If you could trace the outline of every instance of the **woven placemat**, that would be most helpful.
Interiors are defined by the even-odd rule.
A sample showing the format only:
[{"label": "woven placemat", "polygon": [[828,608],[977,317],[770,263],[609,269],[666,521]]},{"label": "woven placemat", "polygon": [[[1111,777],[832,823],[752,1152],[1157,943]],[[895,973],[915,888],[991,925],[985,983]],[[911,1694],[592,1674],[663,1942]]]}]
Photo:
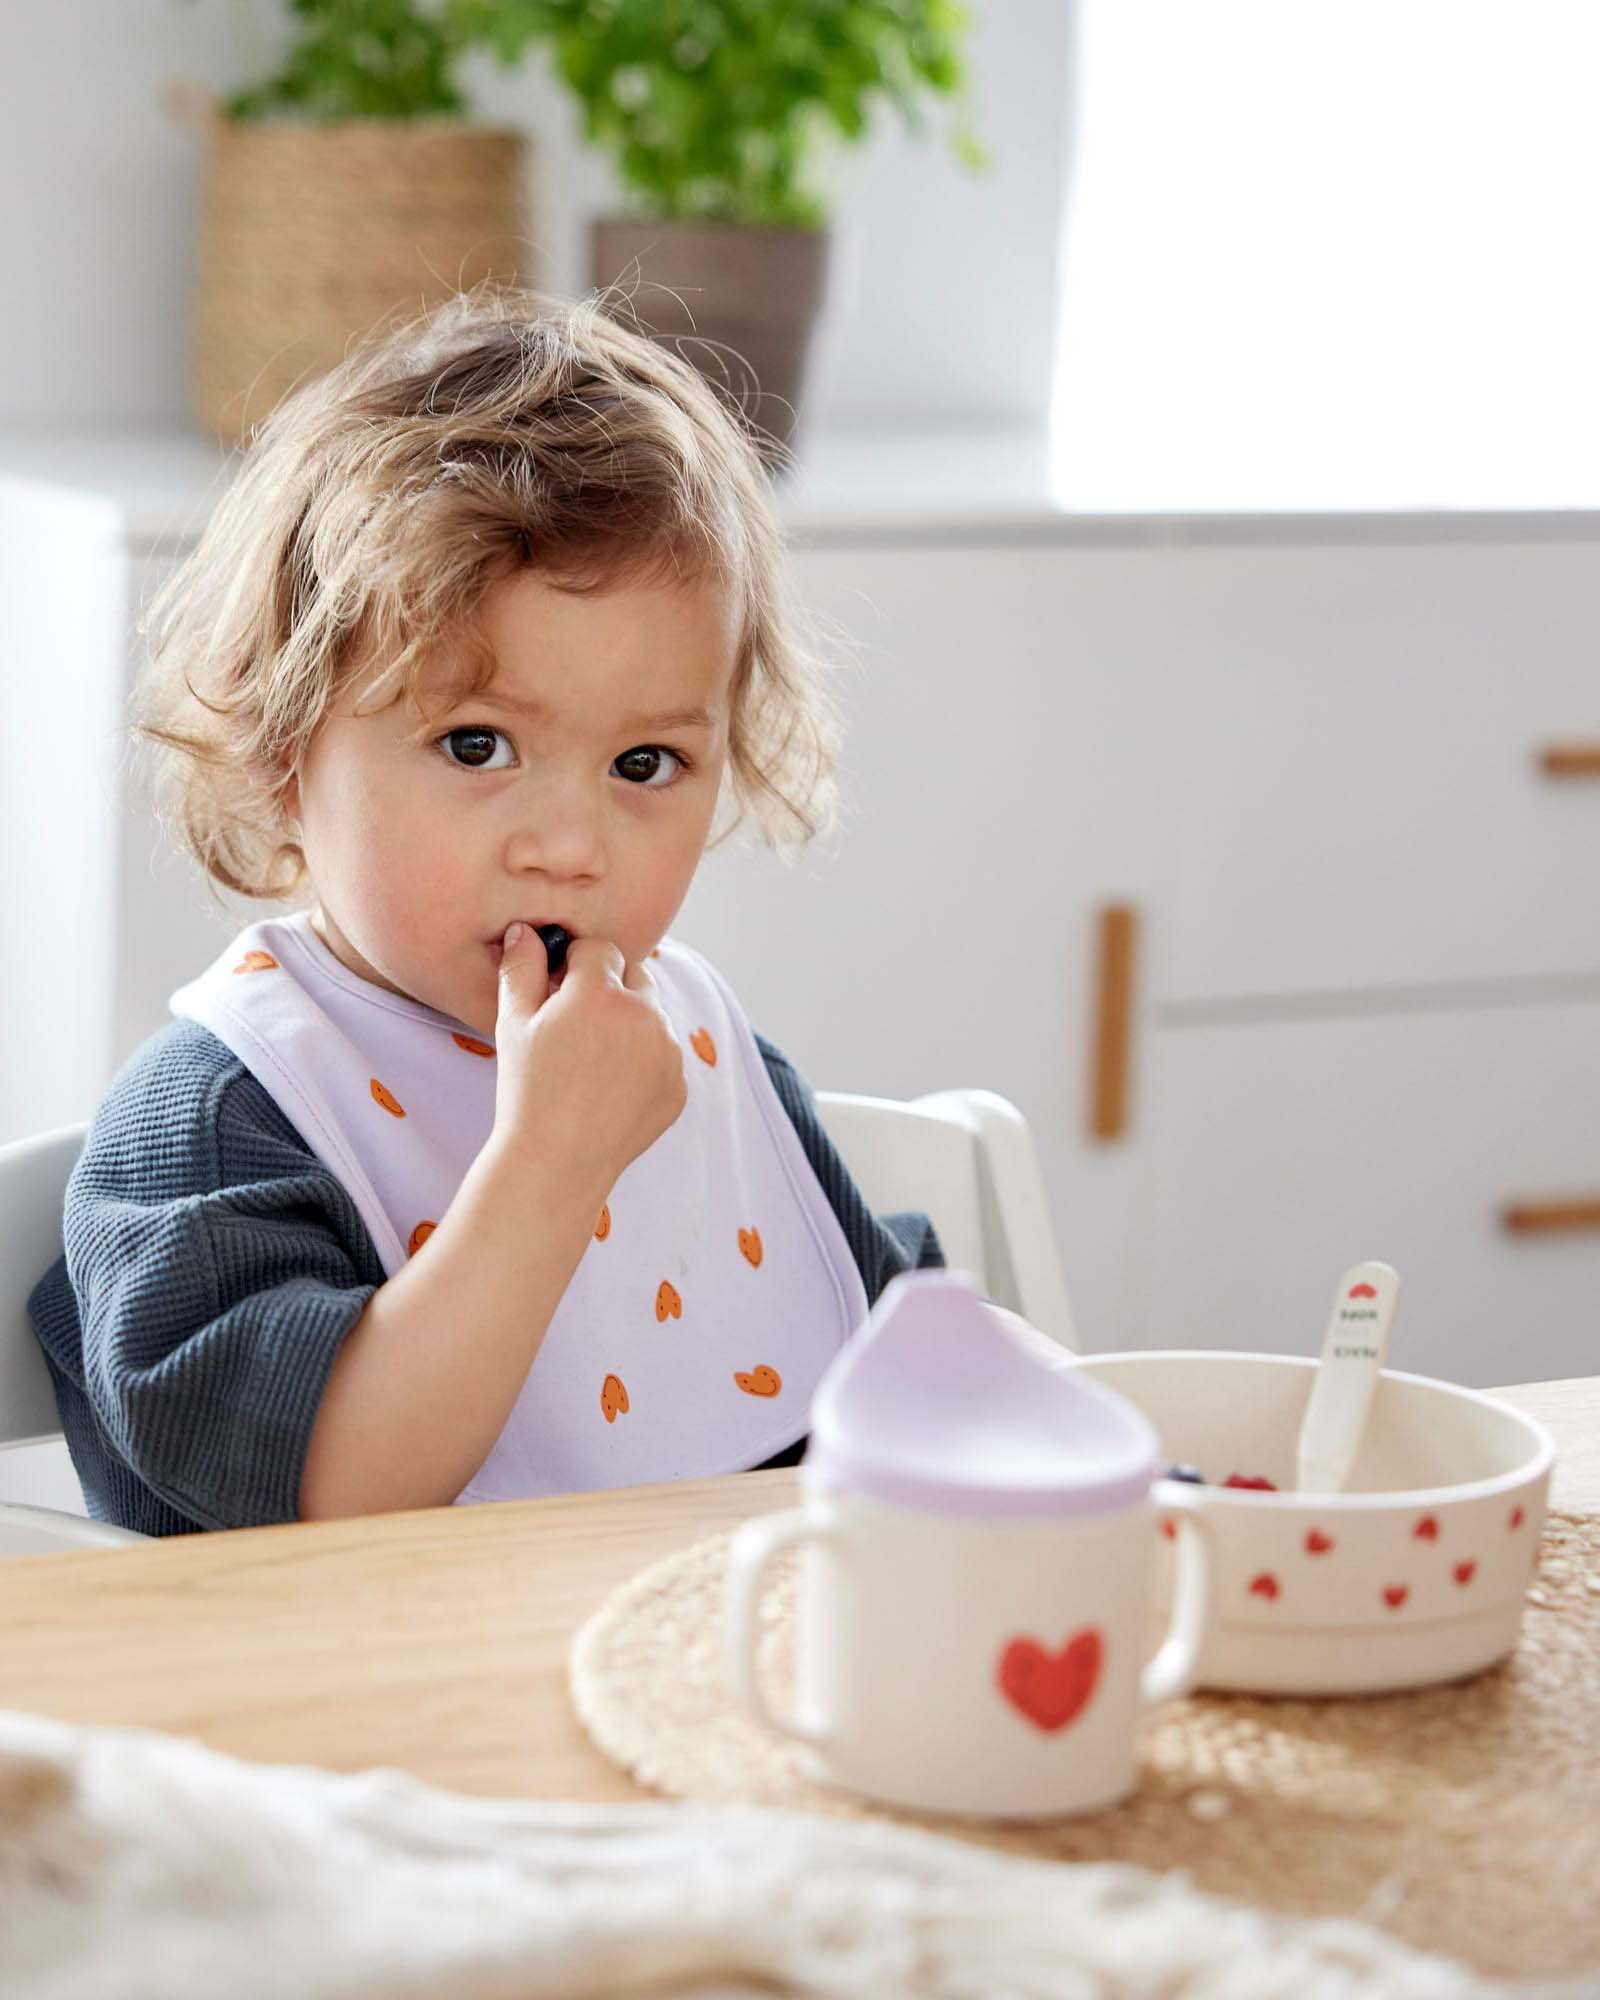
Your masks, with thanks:
[{"label": "woven placemat", "polygon": [[[599,1748],[642,1784],[681,1800],[771,1805],[911,1824],[1041,1859],[1127,1862],[1154,1870],[1185,1869],[1197,1888],[1299,1916],[1351,1916],[1499,1978],[1564,1978],[1600,1968],[1600,1516],[1551,1513],[1518,1649],[1506,1662],[1467,1681],[1397,1694],[1329,1700],[1200,1693],[1150,1712],[1140,1728],[1138,1790],[1122,1805],[1097,1814],[1033,1825],[927,1816],[877,1806],[813,1779],[803,1748],[770,1735],[735,1707],[723,1680],[721,1597],[729,1535],[707,1539],[649,1567],[613,1593],[575,1638],[569,1666],[576,1712]],[[799,1560],[793,1551],[772,1561],[760,1609],[759,1665],[772,1700],[783,1703],[792,1685],[792,1613]]]}]

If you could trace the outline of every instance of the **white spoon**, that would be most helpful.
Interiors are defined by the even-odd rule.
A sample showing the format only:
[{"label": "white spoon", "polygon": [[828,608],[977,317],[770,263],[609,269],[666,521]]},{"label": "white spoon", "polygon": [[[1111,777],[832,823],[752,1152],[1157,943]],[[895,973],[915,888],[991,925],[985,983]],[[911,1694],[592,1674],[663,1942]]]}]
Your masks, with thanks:
[{"label": "white spoon", "polygon": [[1357,1454],[1384,1359],[1399,1288],[1398,1272],[1383,1262],[1368,1261],[1351,1268],[1341,1279],[1297,1445],[1297,1487],[1304,1492],[1335,1492],[1342,1488]]}]

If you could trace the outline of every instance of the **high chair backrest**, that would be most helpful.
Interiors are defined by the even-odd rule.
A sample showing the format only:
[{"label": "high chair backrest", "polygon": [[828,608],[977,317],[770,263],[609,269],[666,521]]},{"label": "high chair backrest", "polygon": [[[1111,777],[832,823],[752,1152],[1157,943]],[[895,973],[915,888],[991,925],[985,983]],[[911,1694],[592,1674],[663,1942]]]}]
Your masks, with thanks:
[{"label": "high chair backrest", "polygon": [[[83,1146],[88,1126],[81,1124],[0,1145],[0,1463],[38,1457],[26,1448],[60,1438],[60,1423],[52,1381],[29,1319],[26,1299],[62,1250],[62,1212],[66,1185]],[[53,1506],[0,1501],[0,1558],[56,1554],[137,1544],[146,1538],[132,1531]],[[53,1474],[49,1485],[77,1489],[69,1468]],[[42,1455],[65,1457],[64,1445]]]},{"label": "high chair backrest", "polygon": [[971,1270],[990,1297],[1072,1352],[1079,1349],[1037,1154],[1030,1129],[1018,1107],[992,1091],[964,1087],[908,1100],[815,1091],[818,1118],[874,1214],[918,1209],[933,1220],[948,1267]]},{"label": "high chair backrest", "polygon": [[52,1382],[27,1312],[27,1300],[33,1288],[62,1252],[62,1213],[66,1185],[88,1134],[84,1123],[0,1145],[0,1446],[60,1436],[60,1422]]}]

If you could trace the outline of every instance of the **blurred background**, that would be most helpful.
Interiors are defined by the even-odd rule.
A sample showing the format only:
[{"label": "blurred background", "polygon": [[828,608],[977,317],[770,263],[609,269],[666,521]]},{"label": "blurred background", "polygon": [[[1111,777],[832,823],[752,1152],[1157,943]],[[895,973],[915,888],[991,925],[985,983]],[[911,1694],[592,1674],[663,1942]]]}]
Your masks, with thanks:
[{"label": "blurred background", "polygon": [[[804,600],[843,643],[845,828],[792,866],[735,843],[708,858],[677,922],[816,1088],[899,1096],[980,1085],[1014,1101],[1034,1131],[1082,1344],[1315,1351],[1341,1270],[1380,1257],[1403,1276],[1391,1364],[1478,1385],[1593,1373],[1600,1348],[1600,541],[1595,258],[1597,15],[1585,3],[1418,0],[985,0],[856,4],[289,5],[286,0],[16,0],[1,13],[0,652],[9,727],[0,746],[0,842],[12,904],[3,939],[0,1141],[82,1120],[181,983],[261,908],[219,905],[155,832],[120,728],[139,608],[204,527],[258,398],[367,319],[490,262],[563,295],[637,268],[750,363],[753,419],[792,452],[778,484]],[[440,69],[414,23],[448,17],[472,34]]]}]

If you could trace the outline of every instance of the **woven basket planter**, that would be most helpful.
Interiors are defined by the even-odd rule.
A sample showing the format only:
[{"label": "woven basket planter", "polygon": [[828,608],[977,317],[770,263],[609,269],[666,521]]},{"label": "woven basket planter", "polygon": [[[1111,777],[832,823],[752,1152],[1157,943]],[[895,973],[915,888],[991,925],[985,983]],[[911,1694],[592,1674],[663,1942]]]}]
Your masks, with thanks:
[{"label": "woven basket planter", "polygon": [[679,353],[739,404],[768,463],[782,457],[774,447],[792,446],[802,416],[812,338],[825,295],[831,241],[828,232],[738,225],[605,219],[592,228],[592,279],[597,288],[618,287],[617,316],[639,325]]},{"label": "woven basket planter", "polygon": [[527,218],[528,139],[519,133],[453,120],[359,120],[321,125],[291,122],[233,122],[214,114],[206,120],[209,160],[201,233],[196,335],[195,410],[202,425],[229,443],[244,440],[288,391],[342,361],[353,336],[491,277],[523,285],[536,284]]}]

